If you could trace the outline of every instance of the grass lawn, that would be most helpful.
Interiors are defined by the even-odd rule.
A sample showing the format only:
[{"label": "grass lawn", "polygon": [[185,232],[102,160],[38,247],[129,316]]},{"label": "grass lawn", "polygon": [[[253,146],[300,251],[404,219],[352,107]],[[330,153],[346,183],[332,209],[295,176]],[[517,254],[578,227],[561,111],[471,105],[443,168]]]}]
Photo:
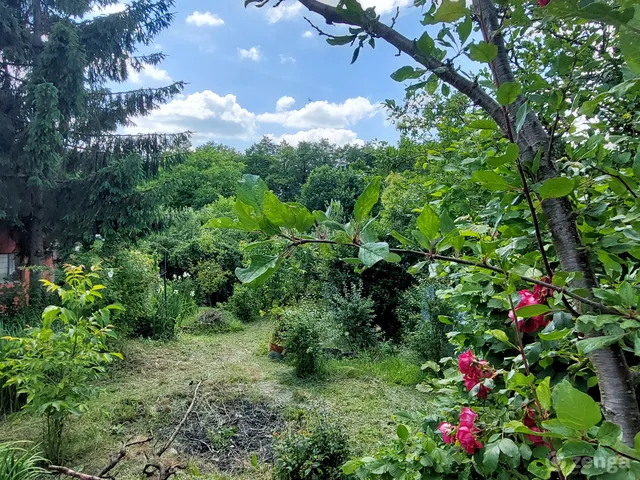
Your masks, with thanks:
[{"label": "grass lawn", "polygon": [[[317,410],[326,411],[347,430],[355,456],[372,453],[395,433],[390,421],[392,414],[400,410],[424,408],[428,398],[413,387],[422,378],[419,367],[397,357],[387,357],[381,360],[366,358],[329,361],[324,380],[300,380],[293,375],[291,366],[268,358],[267,345],[273,326],[267,320],[248,325],[240,332],[210,335],[181,335],[177,340],[167,343],[144,340],[127,340],[121,348],[125,357],[104,386],[105,391],[82,418],[71,422],[68,466],[80,468],[87,473],[95,473],[108,462],[108,457],[125,441],[151,435],[159,447],[166,441],[184,414],[191,400],[195,384],[203,381],[195,408],[170,450],[163,456],[189,466],[179,478],[240,479],[271,478],[269,465],[252,466],[253,451],[260,464],[268,463],[272,433],[306,412]],[[25,415],[15,415],[0,423],[0,438],[8,440],[33,440],[38,438],[40,424],[38,419]],[[113,472],[118,480],[139,479],[147,446],[132,447],[128,456]]]}]

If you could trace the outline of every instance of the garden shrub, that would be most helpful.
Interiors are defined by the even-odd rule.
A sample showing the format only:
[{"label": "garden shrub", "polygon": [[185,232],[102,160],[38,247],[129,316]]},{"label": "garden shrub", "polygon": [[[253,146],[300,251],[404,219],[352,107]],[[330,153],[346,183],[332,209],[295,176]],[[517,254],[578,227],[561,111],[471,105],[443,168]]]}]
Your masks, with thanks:
[{"label": "garden shrub", "polygon": [[419,355],[422,360],[437,361],[443,357],[452,355],[454,351],[447,337],[447,332],[451,331],[451,326],[442,322],[440,317],[455,317],[454,307],[448,302],[438,297],[436,292],[439,284],[432,282],[422,281],[403,292],[397,311],[398,318],[403,327],[402,334],[403,340],[408,347]]},{"label": "garden shrub", "polygon": [[311,308],[304,308],[308,305],[303,304],[298,307],[286,309],[284,313],[284,327],[281,332],[287,359],[294,365],[296,375],[301,378],[319,375],[322,369],[323,357],[322,329],[319,320],[315,314],[315,310]]},{"label": "garden shrub", "polygon": [[42,314],[42,326],[28,329],[23,337],[8,337],[10,344],[5,354],[6,361],[0,364],[0,377],[9,385],[16,385],[27,397],[25,410],[42,415],[44,419],[43,440],[42,447],[48,459],[57,463],[63,461],[68,419],[71,415],[80,415],[87,410],[87,402],[99,393],[94,381],[106,376],[105,366],[121,355],[109,351],[107,339],[114,336],[111,323],[113,313],[123,309],[115,303],[101,308],[96,308],[96,302],[101,299],[104,286],[96,283],[99,279],[99,267],[95,266],[88,271],[81,267],[65,265],[65,285],[61,287],[46,280],[41,280],[49,291],[59,294],[61,306],[48,306]]},{"label": "garden shrub", "polygon": [[350,454],[348,440],[343,428],[330,420],[325,414],[314,414],[311,419],[303,417],[300,422],[290,426],[287,430],[276,437],[275,445],[274,478],[278,480],[336,480],[344,478],[340,467],[348,460]]},{"label": "garden shrub", "polygon": [[235,317],[244,323],[250,323],[261,319],[261,311],[263,304],[261,297],[260,292],[253,288],[240,284],[234,285],[233,293],[224,306],[224,308],[231,312]]},{"label": "garden shrub", "polygon": [[330,312],[336,324],[340,326],[344,333],[343,341],[349,348],[354,349],[366,348],[374,346],[381,337],[379,332],[374,325],[374,304],[373,300],[363,295],[362,290],[362,286],[357,284],[352,284],[345,287],[342,293],[333,292],[329,294],[329,306]]}]

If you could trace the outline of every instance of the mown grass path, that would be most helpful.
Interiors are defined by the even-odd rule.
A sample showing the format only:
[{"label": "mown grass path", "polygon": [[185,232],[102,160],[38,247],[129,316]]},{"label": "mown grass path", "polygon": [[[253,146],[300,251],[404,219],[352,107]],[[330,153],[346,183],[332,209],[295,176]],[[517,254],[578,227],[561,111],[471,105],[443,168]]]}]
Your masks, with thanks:
[{"label": "mown grass path", "polygon": [[[402,385],[397,383],[415,383],[419,368],[393,358],[379,362],[361,359],[330,362],[324,380],[300,380],[293,375],[291,367],[285,363],[271,360],[267,357],[267,344],[274,326],[267,321],[246,325],[242,332],[207,335],[180,335],[176,340],[167,343],[144,340],[126,340],[121,347],[126,360],[120,363],[104,386],[105,390],[98,400],[91,405],[91,413],[72,422],[69,464],[91,472],[98,470],[121,442],[137,435],[152,435],[161,442],[177,423],[186,409],[196,382],[203,380],[200,396],[203,402],[233,402],[239,400],[268,404],[286,420],[315,409],[325,411],[344,426],[352,442],[354,454],[361,455],[373,452],[393,435],[392,414],[399,410],[424,409],[428,398],[412,385]],[[178,441],[170,454],[193,466],[192,473],[200,472],[200,478],[271,478],[268,469],[217,475],[214,461],[189,454]],[[39,424],[37,420],[26,415],[18,415],[0,423],[0,439],[32,440],[37,438]],[[142,452],[131,451],[130,458],[115,471],[119,480],[138,478]],[[181,474],[183,478],[192,478],[188,472]],[[245,466],[250,467],[250,459],[247,455]]]}]

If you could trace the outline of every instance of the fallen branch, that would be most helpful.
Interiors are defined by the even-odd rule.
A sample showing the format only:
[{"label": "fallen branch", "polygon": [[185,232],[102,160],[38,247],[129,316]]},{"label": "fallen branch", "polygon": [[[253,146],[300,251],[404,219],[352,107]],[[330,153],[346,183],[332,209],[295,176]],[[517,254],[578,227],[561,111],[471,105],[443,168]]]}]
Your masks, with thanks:
[{"label": "fallen branch", "polygon": [[46,468],[51,472],[58,473],[74,478],[81,480],[105,480],[105,478],[114,478],[112,477],[101,477],[83,473],[73,470],[67,467],[61,466],[51,465]]},{"label": "fallen branch", "polygon": [[105,477],[107,473],[113,469],[122,459],[124,459],[127,453],[127,448],[132,446],[146,443],[152,440],[152,437],[149,437],[142,440],[138,441],[131,442],[123,445],[121,449],[114,455],[110,459],[109,464],[102,469],[98,475],[101,478]]},{"label": "fallen branch", "polygon": [[156,454],[157,457],[161,457],[171,445],[180,431],[194,407],[197,396],[198,390],[203,382],[201,381],[196,385],[191,403],[182,419],[167,442]]}]

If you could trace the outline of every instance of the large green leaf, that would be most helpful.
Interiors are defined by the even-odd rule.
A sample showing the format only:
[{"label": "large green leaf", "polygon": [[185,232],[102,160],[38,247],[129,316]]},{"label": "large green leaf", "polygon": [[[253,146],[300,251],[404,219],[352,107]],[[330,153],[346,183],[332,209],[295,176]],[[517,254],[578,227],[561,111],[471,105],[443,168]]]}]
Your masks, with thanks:
[{"label": "large green leaf", "polygon": [[558,198],[566,196],[572,192],[575,187],[575,180],[565,177],[557,177],[545,180],[543,184],[539,187],[538,191],[543,199],[552,198]]},{"label": "large green leaf", "polygon": [[257,222],[254,228],[249,227],[242,223],[226,217],[222,217],[220,218],[215,218],[211,219],[204,224],[204,228],[211,228],[232,229],[246,231],[259,230]]},{"label": "large green leaf", "polygon": [[581,355],[587,355],[593,351],[601,349],[618,342],[625,336],[623,335],[609,335],[607,336],[599,336],[585,339],[581,340],[576,343],[576,347]]},{"label": "large green leaf", "polygon": [[276,271],[279,265],[279,257],[259,254],[251,257],[249,266],[245,268],[236,268],[235,273],[238,279],[243,283],[253,286],[259,286],[268,280]]},{"label": "large green leaf", "polygon": [[427,32],[424,32],[418,40],[417,45],[420,52],[425,55],[432,55],[435,49],[435,45],[434,41]]},{"label": "large green leaf", "polygon": [[509,183],[502,177],[498,174],[492,171],[475,171],[472,176],[472,180],[473,180],[481,184],[486,188],[490,190],[497,191],[504,191],[510,189]]},{"label": "large green leaf", "polygon": [[566,379],[555,386],[552,393],[552,399],[557,418],[561,423],[567,427],[581,431],[585,431],[596,425],[601,421],[602,417],[600,409],[597,403],[588,395],[574,388]]},{"label": "large green leaf", "polygon": [[378,262],[387,258],[390,254],[389,245],[385,242],[373,242],[371,243],[367,243],[360,246],[358,257],[362,262],[365,265],[369,267],[374,265]]},{"label": "large green leaf", "polygon": [[469,58],[475,61],[486,63],[489,63],[495,59],[498,53],[498,47],[492,43],[488,43],[484,41],[481,41],[477,44],[473,44],[469,46]]},{"label": "large green leaf", "polygon": [[434,240],[438,238],[441,220],[437,214],[430,205],[426,204],[423,209],[417,220],[418,229],[430,240]]},{"label": "large green leaf", "polygon": [[291,203],[287,205],[292,211],[294,215],[295,219],[295,228],[298,232],[303,233],[310,229],[315,223],[315,218],[307,208],[303,205],[296,203]]},{"label": "large green leaf", "polygon": [[359,222],[368,216],[373,208],[379,200],[382,176],[376,176],[367,186],[356,202],[354,209],[354,218]]},{"label": "large green leaf", "polygon": [[414,79],[418,78],[424,74],[427,71],[423,69],[416,69],[410,66],[404,66],[392,73],[391,76],[392,79],[398,82],[402,82],[409,79]]},{"label": "large green leaf", "polygon": [[280,201],[270,190],[264,193],[264,199],[263,208],[265,217],[274,225],[280,227],[293,228],[296,222],[295,213],[293,209],[288,205]]},{"label": "large green leaf", "polygon": [[492,167],[495,168],[508,163],[512,163],[516,161],[519,155],[519,148],[517,144],[513,143],[508,143],[504,154],[499,156],[492,156],[487,159],[487,164]]},{"label": "large green leaf", "polygon": [[521,92],[521,87],[519,83],[515,82],[505,82],[498,88],[497,95],[497,99],[499,104],[503,106],[507,106],[511,104],[516,101]]},{"label": "large green leaf", "polygon": [[268,189],[266,183],[257,175],[244,174],[242,177],[236,190],[236,197],[245,204],[249,205],[254,208],[257,213],[261,213],[264,199],[264,194]]},{"label": "large green leaf", "polygon": [[232,209],[232,210],[237,216],[239,221],[248,231],[259,230],[259,219],[253,215],[252,208],[248,205],[237,199]]},{"label": "large green leaf", "polygon": [[470,12],[464,0],[443,0],[434,15],[434,23],[445,22],[453,22],[463,17],[467,16]]}]

